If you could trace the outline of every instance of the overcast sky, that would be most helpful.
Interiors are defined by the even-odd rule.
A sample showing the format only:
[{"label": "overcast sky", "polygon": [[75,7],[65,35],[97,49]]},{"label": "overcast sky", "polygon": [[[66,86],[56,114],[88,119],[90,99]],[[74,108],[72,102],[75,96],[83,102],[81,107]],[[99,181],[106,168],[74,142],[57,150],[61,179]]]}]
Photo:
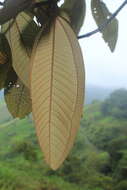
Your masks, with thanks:
[{"label": "overcast sky", "polygon": [[[117,17],[119,21],[119,36],[116,48],[114,53],[111,53],[109,49],[101,37],[101,34],[97,34],[91,37],[83,39],[80,40],[80,42],[82,49],[85,62],[86,72],[86,80],[87,84],[92,84],[100,86],[109,87],[127,87],[127,22],[126,24],[127,16],[127,5],[119,14]],[[89,4],[90,0],[86,0],[87,2],[87,13],[84,25],[83,26],[81,31],[81,35],[96,28],[95,22],[94,21],[91,15]],[[110,11],[113,12],[117,9],[124,0],[105,0],[106,3],[109,8]]]}]

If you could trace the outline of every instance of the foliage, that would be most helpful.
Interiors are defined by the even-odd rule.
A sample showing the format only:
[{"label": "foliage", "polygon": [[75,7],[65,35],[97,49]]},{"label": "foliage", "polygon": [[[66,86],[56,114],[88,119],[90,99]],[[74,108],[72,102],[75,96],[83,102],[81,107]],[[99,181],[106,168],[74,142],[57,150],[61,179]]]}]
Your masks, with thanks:
[{"label": "foliage", "polygon": [[1,134],[0,135],[0,187],[6,190],[15,190],[19,189],[24,190],[28,189],[31,190],[39,189],[50,190],[111,190],[126,190],[127,186],[126,182],[127,178],[127,122],[125,118],[114,118],[114,116],[105,116],[101,111],[101,107],[104,102],[101,103],[97,101],[92,104],[87,106],[86,107],[81,124],[81,128],[77,137],[76,143],[71,153],[61,168],[56,171],[49,169],[42,160],[43,156],[38,145],[36,136],[35,135],[35,130],[30,118],[22,120],[17,120],[6,122],[0,125]]},{"label": "foliage", "polygon": [[[84,62],[77,36],[83,24],[86,11],[86,0],[65,0],[62,6],[60,8],[58,5],[59,0],[45,1],[39,2],[27,0],[23,0],[23,2],[9,0],[4,2],[1,10],[0,8],[0,22],[1,26],[0,45],[0,64],[1,68],[0,89],[4,88],[4,97],[9,111],[13,117],[22,119],[32,112],[34,116],[36,130],[40,145],[47,163],[54,170],[58,169],[68,155],[73,145],[76,134],[80,124],[84,100],[85,75]],[[112,52],[114,51],[118,36],[118,20],[115,18],[108,24],[109,18],[112,15],[105,4],[99,0],[91,0],[91,9],[93,17],[103,35],[104,40],[109,46]],[[107,27],[103,31],[100,27],[106,23],[108,23]],[[117,114],[118,110],[114,108],[114,114]],[[99,113],[96,113],[96,118],[100,117]],[[13,78],[11,71],[16,77]]]},{"label": "foliage", "polygon": [[[65,0],[64,4],[60,7],[57,6],[57,0],[52,1],[53,6],[48,3],[44,3],[39,1],[40,5],[36,2],[32,2],[24,0],[21,3],[19,0],[12,4],[10,0],[10,4],[6,1],[2,10],[0,10],[0,15],[1,19],[0,22],[2,25],[2,34],[0,36],[1,43],[0,47],[1,55],[0,55],[2,62],[5,62],[6,55],[12,63],[13,68],[21,81],[28,87],[30,87],[30,83],[29,74],[30,74],[29,65],[31,54],[32,49],[35,43],[36,45],[36,39],[40,30],[42,31],[42,37],[49,33],[51,24],[57,16],[61,15],[63,19],[67,20],[67,23],[70,24],[74,31],[78,33],[83,24],[86,11],[86,4],[85,0],[78,0],[80,1],[72,0]],[[111,15],[111,14],[107,7],[105,3],[99,0],[91,0],[91,9],[93,17],[98,26],[106,22]],[[104,39],[109,46],[112,52],[114,50],[116,45],[118,34],[118,23],[117,19],[113,19],[111,23],[107,27],[104,31],[99,31],[103,33]],[[0,66],[0,89],[5,87],[4,84],[6,80],[8,73],[8,64]],[[33,19],[35,15],[36,19],[36,23]],[[117,114],[117,108],[113,111]],[[11,50],[8,56],[8,49]],[[6,45],[6,51],[4,50]],[[11,58],[11,53],[12,55],[12,61]],[[3,41],[5,42],[3,46]],[[77,10],[75,13],[75,9]],[[17,17],[14,19],[12,18]]]},{"label": "foliage", "polygon": [[103,104],[102,103],[102,107],[101,109],[104,115],[111,115],[117,118],[126,118],[127,116],[127,90],[123,89],[118,89],[120,90],[117,90],[112,93],[111,94],[109,98],[105,100]]},{"label": "foliage", "polygon": [[113,19],[113,20],[103,31],[100,26],[105,22],[106,23],[110,17],[111,15],[111,14],[106,6],[103,2],[104,1],[98,0],[93,0],[91,1],[92,13],[98,27],[100,27],[100,30],[106,43],[108,43],[108,45],[111,51],[113,52],[115,48],[118,36],[118,24],[117,19]]},{"label": "foliage", "polygon": [[[27,114],[31,112],[31,103],[29,90],[34,89],[34,94],[32,91],[32,107],[34,107],[34,114],[37,113],[36,122],[38,135],[40,140],[40,144],[45,153],[45,157],[52,168],[56,169],[63,161],[72,147],[79,123],[83,104],[84,82],[83,62],[77,39],[75,33],[77,34],[82,26],[85,13],[85,1],[72,1],[66,0],[60,9],[57,5],[57,0],[52,1],[41,4],[24,0],[22,5],[19,0],[16,4],[6,1],[3,9],[0,10],[0,17],[2,26],[1,43],[3,37],[7,47],[5,52],[4,47],[0,48],[1,53],[0,56],[0,89],[4,88],[6,101],[9,109],[13,116],[24,118]],[[2,146],[0,150],[0,188],[4,190],[26,190],[42,189],[81,190],[114,190],[119,187],[125,189],[126,185],[125,181],[127,176],[126,171],[127,149],[126,139],[125,135],[127,131],[126,126],[127,107],[123,99],[127,100],[125,89],[110,94],[112,95],[104,103],[96,102],[86,108],[88,116],[84,118],[81,123],[82,127],[78,139],[77,144],[63,166],[56,172],[50,170],[42,161],[43,156],[41,153],[35,137],[35,131],[25,118],[23,121],[16,120],[10,121],[0,126],[1,133],[0,140]],[[101,30],[101,26],[108,21],[111,14],[106,5],[100,0],[92,0],[92,13],[95,20],[104,39],[108,44],[111,50],[114,51],[118,36],[118,23],[117,19],[112,20],[104,31]],[[42,135],[42,131],[45,127],[41,128],[41,118],[44,119],[45,113],[39,114],[46,110],[48,104],[48,120],[42,120],[48,124],[48,135]],[[65,72],[62,68],[54,74],[56,64],[61,63],[61,59],[65,69],[69,70],[69,73]],[[50,82],[48,87],[49,91],[47,96],[47,84],[45,89],[43,77],[46,73]],[[19,85],[17,82],[22,81],[20,84],[21,88],[20,94],[21,96],[17,95],[13,87]],[[16,72],[16,80],[12,80],[12,74],[10,81],[8,81],[10,70]],[[57,95],[62,94],[62,98],[56,101],[52,98],[57,91]],[[61,123],[64,123],[62,130],[65,129],[65,122],[67,129],[64,137],[60,129]],[[66,91],[71,98],[70,104],[63,104],[67,97]],[[60,156],[57,154],[60,152],[58,146],[61,141],[62,152]],[[50,68],[45,71],[45,67],[40,67],[42,63],[46,64]],[[45,98],[42,102],[43,97],[48,97],[48,102],[45,106]],[[15,83],[8,90],[9,82],[13,82]],[[46,142],[48,138],[48,148],[41,142]],[[75,7],[81,10],[75,15]],[[37,96],[38,92],[36,88],[38,88],[42,98]],[[41,51],[42,48],[48,50],[45,54]],[[46,61],[50,54],[51,58],[49,62]],[[56,120],[58,120],[58,125],[54,127],[53,122],[57,124]],[[43,73],[38,77],[39,70]],[[28,100],[27,111],[26,109],[26,100]],[[62,11],[66,11],[61,15],[67,15],[60,17]],[[44,40],[40,47],[41,38]],[[66,86],[71,84],[68,91]],[[28,86],[27,93],[23,92]],[[21,97],[23,93],[26,99]],[[81,66],[76,67],[79,62]],[[32,80],[30,79],[34,76],[37,76]],[[63,39],[62,44],[59,39]],[[57,113],[57,109],[62,111]],[[65,59],[67,54],[67,63]],[[37,62],[35,60],[37,54]],[[34,64],[38,63],[38,67]],[[39,29],[41,31],[38,35]]]}]

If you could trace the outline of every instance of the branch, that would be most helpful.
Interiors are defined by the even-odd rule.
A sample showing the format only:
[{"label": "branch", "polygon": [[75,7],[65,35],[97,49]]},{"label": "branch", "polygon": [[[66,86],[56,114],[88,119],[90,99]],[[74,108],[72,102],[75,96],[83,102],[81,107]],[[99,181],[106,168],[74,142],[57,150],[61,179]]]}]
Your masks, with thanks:
[{"label": "branch", "polygon": [[126,4],[127,6],[127,0],[125,0],[116,11],[112,14],[110,18],[103,23],[101,24],[103,25],[101,25],[96,29],[90,32],[80,36],[78,36],[78,39],[80,39],[92,36],[93,35],[104,30],[107,26],[107,25],[111,23],[111,22],[119,13],[125,6]]},{"label": "branch", "polygon": [[[50,4],[55,2],[54,0],[54,2],[50,0],[46,0],[48,1],[36,2],[33,6],[37,8],[45,5],[50,5]],[[56,0],[56,4],[58,1],[60,0]]]},{"label": "branch", "polygon": [[48,5],[49,3],[49,1],[45,1],[41,2],[36,2],[33,6],[37,8],[41,6]]}]

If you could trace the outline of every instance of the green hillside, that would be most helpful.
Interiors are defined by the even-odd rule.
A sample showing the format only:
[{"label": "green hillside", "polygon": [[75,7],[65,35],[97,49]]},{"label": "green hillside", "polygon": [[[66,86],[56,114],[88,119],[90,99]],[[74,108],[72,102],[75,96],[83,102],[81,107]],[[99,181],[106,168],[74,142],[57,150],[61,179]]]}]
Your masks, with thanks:
[{"label": "green hillside", "polygon": [[88,104],[92,103],[93,100],[100,100],[102,101],[108,97],[113,90],[113,88],[109,88],[103,87],[92,85],[88,84],[90,85],[86,85],[85,96],[85,103]]},{"label": "green hillside", "polygon": [[50,170],[43,160],[43,156],[40,150],[35,133],[35,129],[33,123],[29,117],[22,120],[14,119],[16,120],[10,119],[8,121],[2,120],[1,114],[3,111],[2,107],[0,110],[0,121],[1,119],[0,129],[0,189],[5,190],[127,190],[127,107],[125,103],[127,98],[127,91],[121,89],[111,94],[110,97],[103,102],[96,101],[92,104],[85,107],[80,129],[76,141],[75,145],[69,156],[60,169],[56,171]]}]

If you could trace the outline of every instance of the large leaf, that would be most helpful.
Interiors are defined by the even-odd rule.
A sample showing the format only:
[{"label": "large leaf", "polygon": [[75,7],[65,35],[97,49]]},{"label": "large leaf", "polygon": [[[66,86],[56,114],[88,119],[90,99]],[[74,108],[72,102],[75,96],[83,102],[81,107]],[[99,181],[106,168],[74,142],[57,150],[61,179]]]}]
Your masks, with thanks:
[{"label": "large leaf", "polygon": [[79,32],[81,27],[82,27],[84,20],[86,9],[86,7],[85,0],[65,0],[63,6],[62,4],[61,10],[65,11],[68,15],[70,18],[71,25],[74,30],[78,35]]},{"label": "large leaf", "polygon": [[0,34],[0,90],[5,87],[5,83],[7,76],[8,70],[10,69],[11,65],[11,52],[8,42],[6,38],[3,34]]},{"label": "large leaf", "polygon": [[28,88],[29,86],[29,64],[32,46],[33,46],[34,40],[39,30],[38,26],[36,24],[33,20],[34,19],[25,13],[22,13],[18,16],[17,16],[15,20],[12,20],[4,25],[3,24],[2,31],[2,32],[6,32],[6,35],[7,37],[11,48],[12,54],[13,67],[19,77]]},{"label": "large leaf", "polygon": [[81,52],[78,41],[74,33],[68,23],[58,16],[53,24],[50,33],[44,37],[40,34],[33,49],[31,69],[31,88],[32,108],[38,136],[40,144],[45,156],[46,161],[50,165],[52,169],[57,169],[62,163],[67,156],[74,142],[75,137],[80,124],[80,120],[82,112],[84,96],[84,67],[83,60]]},{"label": "large leaf", "polygon": [[[92,0],[91,3],[92,10],[92,14],[94,18],[96,23],[99,27],[104,23],[106,23],[111,15],[111,14],[105,4],[100,0]],[[113,52],[115,48],[117,42],[118,36],[118,22],[116,18],[112,20],[107,26],[107,27],[103,28],[105,29],[101,31],[101,32],[106,43],[108,43],[108,45],[111,51]]]},{"label": "large leaf", "polygon": [[15,119],[17,117],[22,119],[23,118],[27,115],[32,111],[31,105],[31,101],[29,89],[22,83],[20,79],[18,79],[16,73],[12,70],[10,71],[9,71],[7,80],[6,81],[6,86],[7,86],[4,91],[4,95],[6,104],[9,111]]}]

